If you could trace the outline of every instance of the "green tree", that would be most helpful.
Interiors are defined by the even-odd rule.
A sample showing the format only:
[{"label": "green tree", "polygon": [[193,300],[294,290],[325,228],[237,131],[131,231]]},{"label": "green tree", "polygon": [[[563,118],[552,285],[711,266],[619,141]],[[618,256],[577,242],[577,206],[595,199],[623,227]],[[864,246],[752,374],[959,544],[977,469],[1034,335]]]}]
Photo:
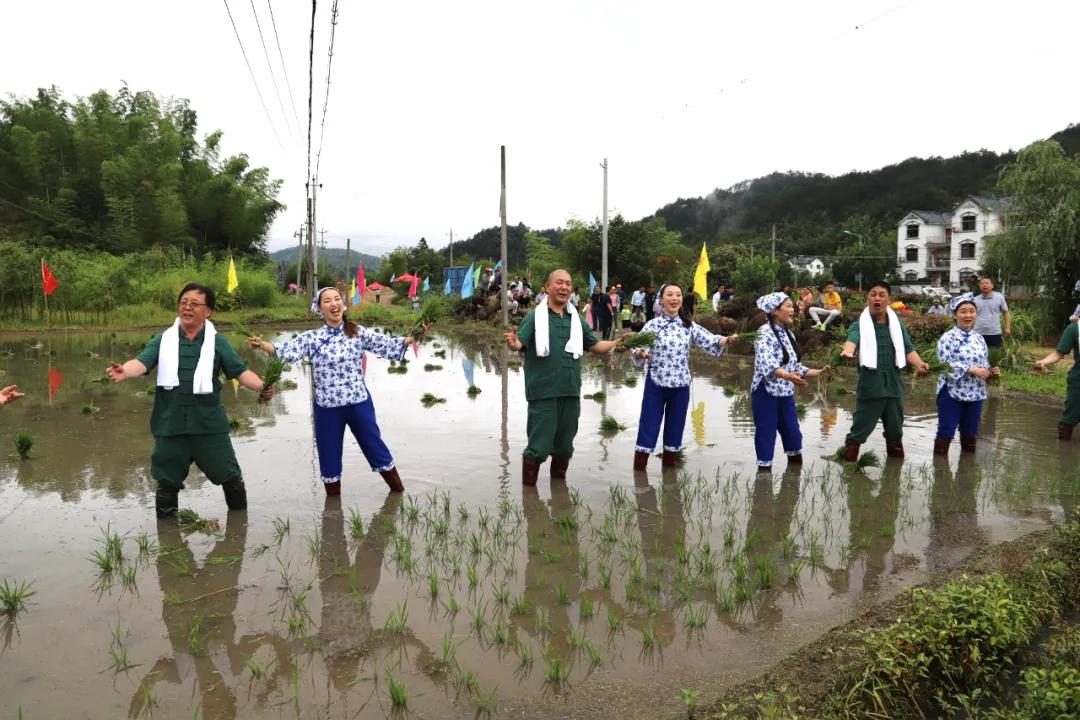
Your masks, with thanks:
[{"label": "green tree", "polygon": [[533,231],[528,231],[524,237],[526,248],[526,262],[527,272],[531,274],[537,284],[543,283],[550,272],[566,264],[561,252],[555,249],[548,238]]},{"label": "green tree", "polygon": [[736,290],[740,296],[748,295],[755,297],[768,293],[777,289],[780,262],[772,261],[768,256],[759,255],[754,258],[745,258],[738,261],[731,273],[731,280]]},{"label": "green tree", "polygon": [[987,237],[983,261],[986,269],[1006,281],[1023,284],[1033,289],[1043,288],[1050,307],[1050,317],[1067,317],[1073,307],[1072,291],[1080,271],[1080,158],[1067,156],[1057,141],[1049,140],[1032,144],[1019,152],[1015,162],[1002,169],[998,186],[1000,192],[1012,196],[1014,213],[1009,214],[1005,232]]}]

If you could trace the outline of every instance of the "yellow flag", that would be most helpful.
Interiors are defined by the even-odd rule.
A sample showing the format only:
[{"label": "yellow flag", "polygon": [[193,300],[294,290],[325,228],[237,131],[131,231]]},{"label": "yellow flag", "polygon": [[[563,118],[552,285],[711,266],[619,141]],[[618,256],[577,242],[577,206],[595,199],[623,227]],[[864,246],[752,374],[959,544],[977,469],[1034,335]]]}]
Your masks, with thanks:
[{"label": "yellow flag", "polygon": [[699,296],[704,301],[708,298],[707,275],[710,269],[710,266],[707,254],[706,246],[704,242],[694,278],[693,292]]},{"label": "yellow flag", "polygon": [[231,257],[228,269],[227,292],[232,292],[239,287],[235,266],[232,258]]}]

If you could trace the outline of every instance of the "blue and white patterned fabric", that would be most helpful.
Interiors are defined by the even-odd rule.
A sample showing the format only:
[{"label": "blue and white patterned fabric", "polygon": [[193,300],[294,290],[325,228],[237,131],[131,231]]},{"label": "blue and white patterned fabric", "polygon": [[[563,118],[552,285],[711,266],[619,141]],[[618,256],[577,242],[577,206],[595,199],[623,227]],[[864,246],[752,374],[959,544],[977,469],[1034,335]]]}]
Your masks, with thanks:
[{"label": "blue and white patterned fabric", "polygon": [[966,303],[970,303],[974,306],[974,295],[970,292],[968,292],[951,299],[949,305],[950,312],[955,315],[961,304]]},{"label": "blue and white patterned fabric", "polygon": [[404,337],[391,337],[358,325],[357,337],[351,338],[344,335],[342,327],[334,328],[324,325],[284,342],[276,348],[277,355],[287,362],[295,362],[307,357],[311,363],[317,405],[322,407],[333,408],[364,402],[369,398],[362,370],[362,359],[365,351],[389,360],[401,360],[405,354],[406,346]]},{"label": "blue and white patterned fabric", "polygon": [[938,359],[949,366],[939,377],[937,392],[947,385],[949,397],[961,402],[983,400],[987,398],[986,381],[968,373],[970,367],[990,368],[987,345],[982,335],[973,331],[967,332],[957,327],[953,327],[939,338],[937,349]]},{"label": "blue and white patterned fabric", "polygon": [[789,299],[788,295],[782,292],[775,292],[758,298],[756,302],[756,306],[767,314],[771,314],[774,310],[781,306],[785,301]]},{"label": "blue and white patterned fabric", "polygon": [[[810,369],[796,359],[796,353],[788,333],[784,328],[777,326],[777,333],[767,322],[758,329],[755,344],[755,371],[751,388],[752,393],[764,380],[768,394],[777,397],[785,397],[794,395],[794,385],[791,381],[776,377],[774,373],[777,369],[782,368],[803,378]],[[789,361],[784,365],[782,348],[787,348]]]},{"label": "blue and white patterned fabric", "polygon": [[[724,336],[712,334],[694,322],[687,329],[679,316],[672,318],[663,314],[648,321],[642,328],[642,332],[655,333],[656,338],[649,352],[649,375],[657,386],[665,388],[685,387],[690,385],[691,380],[689,364],[689,355],[691,344],[714,356],[722,356],[727,350],[720,344]],[[635,366],[642,367],[646,362],[635,354],[633,358]]]}]

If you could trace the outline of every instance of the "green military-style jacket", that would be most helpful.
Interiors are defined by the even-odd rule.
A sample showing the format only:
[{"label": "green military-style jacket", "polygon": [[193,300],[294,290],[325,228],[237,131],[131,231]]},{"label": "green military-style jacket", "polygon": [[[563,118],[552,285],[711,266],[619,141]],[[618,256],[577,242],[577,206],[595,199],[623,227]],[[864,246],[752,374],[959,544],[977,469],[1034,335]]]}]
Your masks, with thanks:
[{"label": "green military-style jacket", "polygon": [[[193,379],[204,339],[205,328],[192,340],[188,340],[180,328],[179,339],[178,387],[171,390],[156,387],[150,423],[153,436],[169,436],[193,434],[227,433],[229,429],[227,417],[220,398],[221,383],[219,378],[223,373],[228,379],[236,378],[248,368],[222,333],[216,334],[213,373],[213,392],[205,395],[193,395]],[[157,365],[162,332],[153,337],[136,358],[150,373]]]},{"label": "green military-style jacket", "polygon": [[[874,323],[875,334],[877,345],[877,370],[869,369],[860,365],[858,369],[858,383],[856,399],[870,400],[888,398],[903,398],[903,384],[900,371],[895,364],[895,351],[887,323],[883,324]],[[909,334],[903,322],[898,318],[906,354],[912,352],[914,347]],[[859,321],[850,323],[847,340],[858,345],[860,337]]]},{"label": "green military-style jacket", "polygon": [[[561,315],[549,308],[546,303],[531,311],[524,317],[517,331],[518,338],[524,346],[525,393],[527,401],[566,397],[579,397],[581,388],[581,362],[564,349],[569,340],[572,320],[568,309]],[[535,350],[535,312],[547,312],[549,319],[549,353],[547,357],[537,357]],[[583,336],[583,352],[599,341],[585,322],[583,315],[579,311],[578,320],[581,324]]]},{"label": "green military-style jacket", "polygon": [[1080,344],[1078,344],[1078,336],[1080,336],[1080,323],[1072,322],[1066,328],[1062,334],[1058,344],[1056,348],[1057,352],[1065,356],[1072,354],[1074,363],[1067,376],[1070,383],[1080,384]]}]

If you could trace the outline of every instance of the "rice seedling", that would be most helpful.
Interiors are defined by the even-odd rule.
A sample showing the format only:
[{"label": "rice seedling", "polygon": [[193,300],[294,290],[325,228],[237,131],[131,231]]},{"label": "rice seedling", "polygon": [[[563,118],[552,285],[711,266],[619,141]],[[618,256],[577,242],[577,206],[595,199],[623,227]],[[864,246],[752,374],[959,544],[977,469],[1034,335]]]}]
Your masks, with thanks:
[{"label": "rice seedling", "polygon": [[492,628],[492,634],[491,638],[493,643],[498,646],[506,646],[510,643],[509,628],[506,621],[500,614],[497,618],[495,623]]},{"label": "rice seedling", "polygon": [[90,402],[88,405],[82,406],[81,411],[84,415],[92,416],[101,410],[93,404],[95,403],[92,398]]},{"label": "rice seedling", "polygon": [[174,606],[178,606],[184,603],[184,601],[178,593],[174,591],[170,591],[165,594],[164,599],[167,603]]},{"label": "rice seedling", "polygon": [[443,365],[427,363],[424,366],[424,371],[429,372],[438,371],[443,369]]},{"label": "rice seedling", "polygon": [[632,388],[636,387],[638,381],[636,376],[630,375],[624,378],[623,383],[627,388]]},{"label": "rice seedling", "polygon": [[279,387],[283,390],[293,390],[297,389],[298,385],[295,381],[291,379],[285,378],[278,383]]},{"label": "rice seedling", "polygon": [[153,543],[146,532],[142,531],[137,535],[135,539],[138,550],[138,554],[141,559],[149,555],[152,551]]},{"label": "rice seedling", "polygon": [[291,525],[290,520],[286,518],[275,517],[272,522],[276,544],[280,545],[285,535],[290,534]]},{"label": "rice seedling", "polygon": [[804,416],[807,410],[807,406],[805,402],[796,402],[796,412],[799,417]]},{"label": "rice seedling", "polygon": [[406,629],[408,617],[407,600],[402,603],[398,603],[388,616],[384,626],[388,631],[400,634]]},{"label": "rice seedling", "polygon": [[655,341],[656,337],[655,333],[649,332],[639,332],[635,333],[631,333],[625,336],[620,344],[620,348],[628,350],[634,349],[651,347]]},{"label": "rice seedling", "polygon": [[108,654],[111,661],[111,666],[115,672],[125,671],[134,666],[129,660],[127,648],[123,641],[119,615],[118,616],[117,623],[111,630],[112,637],[110,643]]},{"label": "rice seedling", "polygon": [[120,571],[120,578],[123,587],[128,590],[135,590],[137,587],[136,578],[137,568],[133,565],[124,565]]},{"label": "rice seedling", "polygon": [[446,610],[447,614],[451,617],[455,617],[460,611],[460,606],[452,594],[446,606]]},{"label": "rice seedling", "polygon": [[405,708],[407,705],[407,696],[406,687],[403,681],[397,680],[387,668],[385,672],[389,696],[393,707],[398,708]]},{"label": "rice seedling", "polygon": [[640,629],[641,634],[642,646],[644,650],[650,650],[657,646],[658,642],[653,628],[651,626]]},{"label": "rice seedling", "polygon": [[736,591],[731,587],[723,589],[718,595],[717,600],[719,611],[729,615],[735,612],[737,605]]},{"label": "rice seedling", "polygon": [[18,458],[23,459],[28,459],[34,443],[34,437],[28,433],[20,432],[13,435],[13,443]]},{"label": "rice seedling", "polygon": [[556,601],[561,605],[569,605],[571,600],[569,593],[564,583],[560,581],[555,589],[556,595]]},{"label": "rice seedling", "polygon": [[[147,714],[152,714],[152,709],[158,707],[158,701],[155,693],[151,686],[147,685],[145,683],[140,685],[139,691],[141,695],[146,708]],[[21,712],[19,718],[21,719]]]},{"label": "rice seedling", "polygon": [[437,404],[446,402],[445,398],[438,397],[429,392],[422,395],[420,402],[426,408],[430,408]]},{"label": "rice seedling", "polygon": [[442,638],[441,645],[440,661],[445,668],[449,669],[457,666],[457,649],[462,642],[455,643],[450,633],[445,633]]},{"label": "rice seedling", "polygon": [[602,402],[606,399],[606,395],[604,391],[596,391],[598,392],[582,395],[583,399],[593,400],[597,402]]},{"label": "rice seedling", "polygon": [[504,607],[508,605],[510,601],[510,588],[504,584],[497,587],[492,586],[492,594],[497,604]]},{"label": "rice seedling", "polygon": [[618,432],[626,429],[626,426],[620,423],[612,415],[604,415],[600,423],[600,430],[604,432]]},{"label": "rice seedling", "polygon": [[475,671],[464,671],[459,668],[459,671],[457,679],[459,686],[463,688],[470,693],[474,693],[479,691],[479,682],[478,677]]},{"label": "rice seedling", "polygon": [[764,555],[757,555],[754,559],[754,569],[756,582],[759,589],[765,590],[773,587],[774,579],[774,571],[771,559]]},{"label": "rice seedling", "polygon": [[[263,377],[264,392],[272,387],[280,381],[284,370],[285,365],[284,361],[276,357],[271,357],[267,364]],[[259,401],[262,403],[269,402],[269,399],[260,394]]]},{"label": "rice seedling", "polygon": [[687,709],[687,717],[691,719],[694,715],[694,709],[697,703],[697,700],[700,694],[700,690],[691,690],[682,687],[676,697],[677,699],[684,703]]},{"label": "rice seedling", "polygon": [[181,508],[177,513],[177,521],[180,528],[189,532],[201,532],[207,534],[211,534],[219,531],[220,525],[217,520],[203,518],[195,511],[189,508]]},{"label": "rice seedling", "polygon": [[819,544],[813,541],[809,550],[809,560],[810,566],[814,569],[818,569],[824,566],[824,548]]},{"label": "rice seedling", "polygon": [[487,602],[478,602],[471,612],[472,620],[471,624],[478,637],[483,637],[483,632],[487,625]]},{"label": "rice seedling", "polygon": [[482,392],[480,388],[474,385],[470,385],[467,390],[467,394],[470,398],[474,398]]},{"label": "rice seedling", "polygon": [[542,606],[537,606],[535,614],[535,625],[538,632],[545,633],[549,631],[551,627],[550,613],[549,613],[548,609]]},{"label": "rice seedling", "polygon": [[252,428],[253,424],[249,419],[241,417],[233,417],[228,419],[228,425],[230,430],[248,430]]},{"label": "rice seedling", "polygon": [[446,357],[446,351],[444,350],[436,350],[433,354],[435,355],[433,356],[443,359],[447,358]]},{"label": "rice seedling", "polygon": [[204,615],[198,613],[193,619],[189,628],[188,639],[188,649],[191,654],[195,656],[200,656],[206,654],[206,645],[204,637],[202,635],[202,625],[204,621]]},{"label": "rice seedling", "polygon": [[21,609],[25,609],[25,601],[37,593],[29,588],[33,583],[22,582],[18,583],[5,577],[0,585],[0,606],[2,606],[2,612],[9,615],[16,615]]},{"label": "rice seedling", "polygon": [[798,584],[802,572],[805,568],[807,563],[802,559],[796,559],[789,564],[788,573],[789,581],[794,584]]},{"label": "rice seedling", "polygon": [[597,566],[597,581],[600,588],[604,590],[610,590],[611,586],[611,569],[603,563],[601,561]]},{"label": "rice seedling", "polygon": [[592,618],[595,613],[595,604],[592,599],[582,598],[580,603],[579,612],[579,619],[583,622]]},{"label": "rice seedling", "polygon": [[543,658],[545,666],[544,674],[546,683],[553,685],[557,685],[561,684],[567,680],[569,675],[569,668],[560,657],[550,657],[546,655]]},{"label": "rice seedling", "polygon": [[466,568],[466,576],[470,589],[475,589],[479,584],[479,578],[476,565],[471,565]]},{"label": "rice seedling", "polygon": [[575,649],[581,649],[583,646],[586,638],[584,630],[577,630],[571,623],[567,628],[567,639],[570,646]]},{"label": "rice seedling", "polygon": [[533,652],[531,646],[526,642],[520,639],[519,639],[514,647],[519,661],[519,665],[523,667],[531,666],[533,662]]},{"label": "rice seedling", "polygon": [[705,627],[707,623],[707,606],[702,605],[696,608],[688,606],[685,621],[686,626],[691,629],[700,629]]},{"label": "rice seedling", "polygon": [[859,469],[863,469],[869,467],[881,467],[881,460],[879,455],[873,450],[867,450],[860,455],[856,464]]},{"label": "rice seedling", "polygon": [[659,595],[649,595],[645,601],[646,607],[648,614],[652,617],[659,615],[661,608],[661,603]]},{"label": "rice seedling", "polygon": [[613,608],[608,606],[606,615],[609,632],[613,633],[621,631],[623,626],[624,621]]}]

